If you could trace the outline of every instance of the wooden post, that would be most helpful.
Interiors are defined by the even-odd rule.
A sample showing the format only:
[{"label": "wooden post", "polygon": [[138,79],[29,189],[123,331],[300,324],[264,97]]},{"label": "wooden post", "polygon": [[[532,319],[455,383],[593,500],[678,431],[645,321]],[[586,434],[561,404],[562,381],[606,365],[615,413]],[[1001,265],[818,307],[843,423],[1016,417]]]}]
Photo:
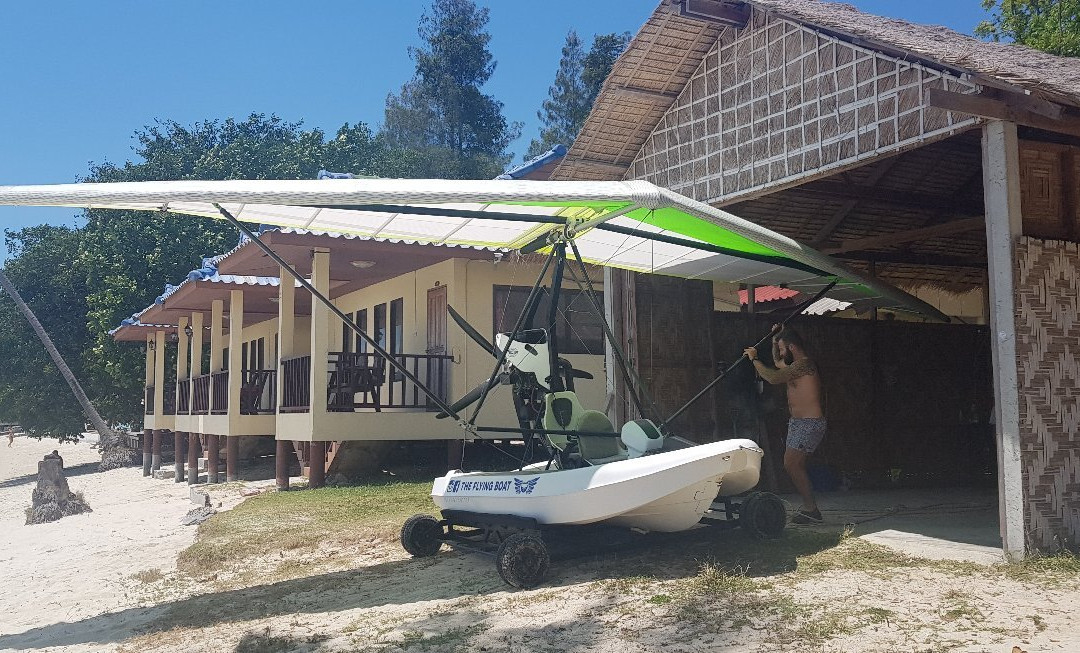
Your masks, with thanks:
[{"label": "wooden post", "polygon": [[154,431],[151,429],[144,429],[143,434],[143,476],[150,476],[152,472],[152,444]]},{"label": "wooden post", "polygon": [[998,464],[1000,526],[1004,552],[1007,558],[1015,560],[1025,556],[1023,471],[1021,463],[1019,393],[1016,346],[1014,270],[1016,266],[1015,248],[1022,229],[1021,196],[1019,169],[1019,148],[1016,124],[999,120],[989,122],[983,127],[982,140],[983,181],[990,290],[990,304],[991,343],[994,377],[994,403]]},{"label": "wooden post", "polygon": [[315,489],[324,487],[325,483],[325,466],[326,442],[320,441],[311,441],[309,451],[309,489]]},{"label": "wooden post", "polygon": [[188,437],[187,460],[187,481],[189,485],[193,485],[197,484],[199,479],[198,460],[198,455],[200,447],[199,438],[199,434],[192,432]]},{"label": "wooden post", "polygon": [[184,458],[183,453],[185,444],[187,440],[187,434],[179,431],[174,431],[174,482],[179,483],[183,482],[185,479]]},{"label": "wooden post", "polygon": [[219,465],[219,439],[217,434],[206,434],[207,483],[219,483],[219,475],[218,471]]},{"label": "wooden post", "polygon": [[204,320],[202,312],[197,312],[192,315],[191,325],[193,333],[191,337],[189,373],[191,377],[202,375],[204,372],[202,359],[202,355],[204,338]]},{"label": "wooden post", "polygon": [[237,468],[238,460],[238,436],[225,436],[226,460],[226,482],[233,482],[238,480]]},{"label": "wooden post", "polygon": [[241,390],[243,382],[243,348],[244,298],[243,291],[233,289],[230,293],[229,314],[229,357],[227,362],[229,371],[227,388],[228,396],[230,435],[233,428],[239,427],[240,405]]},{"label": "wooden post", "polygon": [[276,480],[276,486],[279,491],[285,491],[289,489],[290,479],[289,474],[290,458],[293,454],[292,442],[287,440],[276,440],[275,462]]},{"label": "wooden post", "polygon": [[447,440],[447,471],[460,469],[463,462],[463,452],[464,440],[457,439]]},{"label": "wooden post", "polygon": [[165,435],[165,429],[154,429],[152,432],[152,448],[151,453],[152,455],[151,470],[155,471],[161,468],[161,461],[162,441]]}]

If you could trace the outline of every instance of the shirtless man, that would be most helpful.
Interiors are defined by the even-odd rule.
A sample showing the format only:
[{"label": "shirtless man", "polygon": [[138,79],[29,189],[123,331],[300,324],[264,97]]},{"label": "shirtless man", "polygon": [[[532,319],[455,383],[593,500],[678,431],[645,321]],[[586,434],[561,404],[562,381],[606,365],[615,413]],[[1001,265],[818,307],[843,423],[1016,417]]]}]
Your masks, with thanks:
[{"label": "shirtless man", "polygon": [[774,325],[773,348],[773,359],[778,367],[772,368],[758,360],[756,349],[751,347],[744,352],[753,363],[758,374],[770,384],[786,384],[790,417],[788,428],[784,465],[803,501],[802,507],[791,519],[798,524],[815,524],[823,521],[815,500],[806,467],[807,459],[821,443],[826,433],[826,425],[821,402],[821,381],[816,365],[806,354],[804,344],[798,333],[791,329]]}]

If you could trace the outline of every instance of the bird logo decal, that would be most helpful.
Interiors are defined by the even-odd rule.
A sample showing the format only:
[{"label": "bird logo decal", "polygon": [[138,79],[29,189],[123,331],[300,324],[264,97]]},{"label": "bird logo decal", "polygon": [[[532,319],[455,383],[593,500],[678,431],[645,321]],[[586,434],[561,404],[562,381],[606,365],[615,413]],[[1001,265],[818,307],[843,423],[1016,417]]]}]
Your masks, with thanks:
[{"label": "bird logo decal", "polygon": [[530,480],[526,481],[516,478],[514,478],[514,488],[516,494],[531,494],[534,490],[539,480],[539,476]]}]

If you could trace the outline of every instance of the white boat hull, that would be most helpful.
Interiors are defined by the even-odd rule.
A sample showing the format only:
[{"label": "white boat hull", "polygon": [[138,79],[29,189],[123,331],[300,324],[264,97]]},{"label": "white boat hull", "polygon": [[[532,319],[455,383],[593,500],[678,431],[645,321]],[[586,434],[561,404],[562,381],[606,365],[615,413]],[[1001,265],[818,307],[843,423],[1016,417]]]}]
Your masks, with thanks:
[{"label": "white boat hull", "polygon": [[762,452],[752,440],[736,439],[690,447],[578,469],[545,471],[542,465],[514,472],[469,472],[453,471],[435,480],[431,496],[439,509],[491,514],[501,514],[532,518],[545,525],[577,525],[603,522],[654,531],[669,532],[684,530],[696,525],[718,495],[730,496],[752,489],[758,482]]}]

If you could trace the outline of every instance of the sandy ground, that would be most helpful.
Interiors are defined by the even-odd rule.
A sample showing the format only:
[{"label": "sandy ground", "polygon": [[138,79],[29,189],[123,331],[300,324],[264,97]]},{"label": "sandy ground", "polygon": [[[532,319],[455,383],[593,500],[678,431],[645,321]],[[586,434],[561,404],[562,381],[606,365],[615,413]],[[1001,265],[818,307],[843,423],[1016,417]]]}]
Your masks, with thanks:
[{"label": "sandy ground", "polygon": [[[98,643],[53,649],[51,644],[69,640],[73,633],[84,631],[86,619],[138,605],[130,591],[132,575],[149,568],[174,569],[176,554],[194,540],[196,527],[179,525],[182,517],[192,508],[187,485],[144,479],[140,468],[126,468],[103,473],[98,471],[99,453],[89,442],[58,444],[54,441],[16,437],[10,449],[5,438],[0,439],[0,575],[4,590],[0,594],[0,650],[43,650],[100,651],[109,649]],[[94,512],[67,517],[49,524],[25,525],[25,511],[36,483],[37,461],[56,448],[64,459],[70,490],[83,493]],[[97,635],[100,641],[123,637],[131,633],[124,620],[113,620]],[[2,640],[16,633],[31,633],[12,646]],[[239,499],[221,495],[232,506]]]},{"label": "sandy ground", "polygon": [[[196,582],[178,576],[174,563],[177,553],[194,540],[195,528],[178,525],[190,507],[187,485],[144,479],[139,468],[96,473],[96,453],[84,444],[62,447],[72,489],[83,491],[95,512],[48,525],[24,526],[23,510],[29,503],[36,461],[55,445],[19,439],[10,451],[0,442],[0,568],[5,592],[0,593],[0,651],[237,652],[302,652],[594,651],[604,653],[723,651],[967,652],[1080,651],[1080,578],[1053,585],[1012,580],[995,567],[939,568],[925,565],[866,571],[837,569],[807,576],[781,572],[730,587],[724,580],[701,585],[701,561],[725,558],[725,549],[740,532],[717,532],[674,540],[643,553],[608,555],[557,563],[543,588],[511,592],[500,582],[489,557],[446,551],[432,559],[409,559],[394,542],[371,542],[324,553],[339,564],[298,578],[259,581],[240,589],[218,589],[211,578]],[[270,578],[290,553],[283,551],[249,563]],[[165,573],[160,580],[136,581],[132,575],[153,567]],[[228,507],[239,500],[237,488],[216,490]]]}]

